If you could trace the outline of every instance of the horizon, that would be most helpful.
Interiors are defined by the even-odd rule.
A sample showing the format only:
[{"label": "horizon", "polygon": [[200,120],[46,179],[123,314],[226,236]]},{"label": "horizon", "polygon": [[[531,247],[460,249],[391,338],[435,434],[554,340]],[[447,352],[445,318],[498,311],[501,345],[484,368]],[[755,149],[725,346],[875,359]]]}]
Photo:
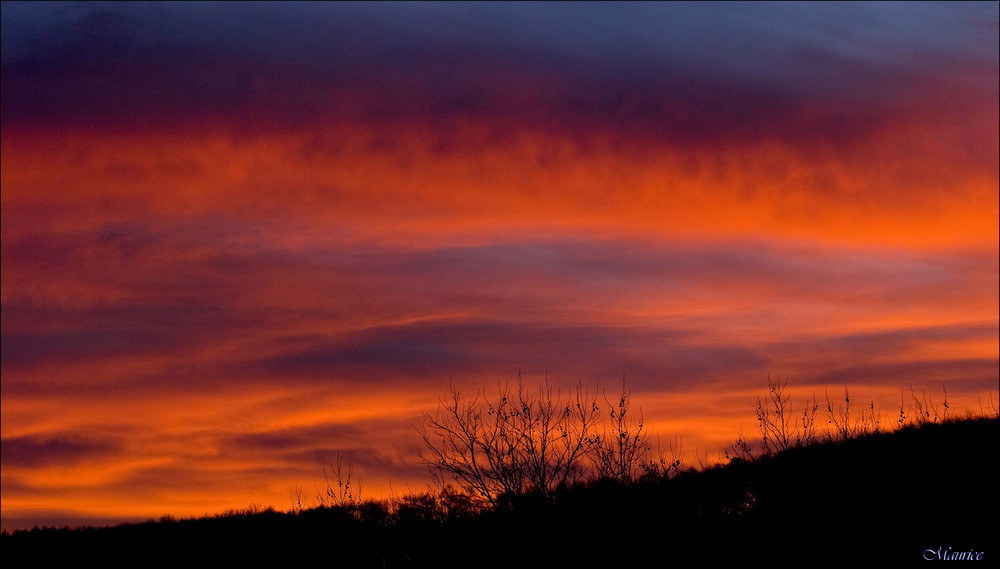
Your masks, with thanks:
[{"label": "horizon", "polygon": [[624,3],[125,3],[3,2],[2,22],[2,526],[7,530],[81,520],[136,520],[207,515],[254,505],[287,509],[295,488],[311,489],[338,454],[364,478],[364,499],[422,490],[430,483],[416,428],[453,383],[469,393],[523,373],[529,383],[602,385],[613,395],[624,377],[651,433],[682,444],[687,464],[715,460],[754,421],[753,406],[772,380],[787,381],[795,408],[808,396],[876,403],[889,425],[912,389],[940,402],[945,390],[954,416],[996,399],[1000,374],[1000,39],[999,3]]}]

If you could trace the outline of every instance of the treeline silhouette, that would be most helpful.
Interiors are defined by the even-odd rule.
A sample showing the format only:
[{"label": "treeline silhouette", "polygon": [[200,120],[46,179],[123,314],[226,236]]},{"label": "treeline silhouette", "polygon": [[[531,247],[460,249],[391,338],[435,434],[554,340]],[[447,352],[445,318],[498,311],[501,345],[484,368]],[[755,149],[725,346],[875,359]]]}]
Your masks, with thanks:
[{"label": "treeline silhouette", "polygon": [[[757,403],[758,438],[738,437],[726,464],[660,469],[637,468],[627,475],[572,476],[560,484],[543,487],[532,484],[529,477],[518,492],[501,491],[485,496],[444,483],[435,490],[384,500],[362,500],[339,463],[320,507],[293,507],[291,511],[254,508],[195,519],[171,519],[103,528],[39,528],[2,534],[3,552],[39,564],[95,560],[105,565],[133,565],[151,560],[204,565],[219,563],[303,563],[319,554],[325,564],[342,567],[616,567],[637,565],[678,566],[764,563],[774,566],[830,566],[842,563],[903,566],[966,552],[994,564],[997,542],[995,445],[1000,422],[995,409],[958,418],[938,408],[917,396],[889,429],[871,415],[851,412],[849,393],[838,409],[827,400],[829,430],[816,427],[818,404],[806,403],[794,414],[782,384],[769,383],[769,394]],[[612,442],[622,433],[597,429],[588,435],[591,443],[610,433]],[[640,422],[619,421],[634,436]],[[646,465],[660,460],[647,454]],[[491,418],[488,404],[481,408]]]}]

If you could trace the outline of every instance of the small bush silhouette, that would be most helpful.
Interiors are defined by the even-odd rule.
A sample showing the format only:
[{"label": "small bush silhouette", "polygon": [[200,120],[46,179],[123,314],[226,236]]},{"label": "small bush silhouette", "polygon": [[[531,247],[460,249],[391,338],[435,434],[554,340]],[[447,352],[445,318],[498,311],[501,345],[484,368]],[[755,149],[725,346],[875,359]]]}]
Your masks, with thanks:
[{"label": "small bush silhouette", "polygon": [[[359,477],[355,485],[353,473],[353,465],[348,464],[345,469],[342,457],[338,452],[334,462],[324,469],[325,488],[316,487],[316,498],[319,505],[323,507],[329,507],[352,508],[362,503],[362,484],[363,480]],[[295,501],[301,510],[301,492],[299,492]]]},{"label": "small bush silhouette", "polygon": [[605,406],[608,410],[606,423],[601,424],[599,433],[595,433],[589,442],[588,453],[594,468],[593,476],[598,479],[611,479],[627,485],[642,476],[667,476],[679,466],[679,460],[668,461],[661,455],[654,459],[651,455],[650,433],[645,430],[641,409],[637,418],[631,413],[631,392],[628,388],[623,377],[621,393],[616,404],[613,404],[604,396]]},{"label": "small bush silhouette", "polygon": [[526,387],[519,372],[515,386],[498,382],[496,397],[490,398],[480,392],[470,398],[452,386],[449,398],[441,401],[436,414],[424,416],[424,424],[420,432],[426,451],[421,457],[437,479],[451,479],[470,495],[493,506],[498,505],[502,497],[535,494],[551,497],[561,488],[588,480],[608,479],[628,484],[642,477],[665,477],[680,469],[680,459],[654,454],[640,411],[636,417],[631,408],[631,394],[623,377],[621,393],[614,404],[605,395],[600,402],[597,389],[591,391],[580,383],[565,396],[551,387],[547,381],[535,391]]},{"label": "small bush silhouette", "polygon": [[[822,442],[841,442],[885,432],[882,412],[873,400],[858,410],[847,386],[844,390],[843,400],[834,404],[827,393],[825,399],[827,426],[823,431],[817,424],[818,402],[814,396],[806,400],[801,410],[796,411],[787,392],[787,382],[773,381],[768,377],[768,393],[765,399],[757,398],[755,410],[759,442],[755,442],[740,429],[734,442],[725,449],[725,457],[729,460],[751,461],[787,450]],[[943,386],[943,398],[941,407],[924,391],[919,398],[911,387],[911,403],[906,407],[902,391],[900,408],[895,428],[900,429],[910,426],[949,421],[952,417],[946,386]],[[987,406],[980,405],[979,412],[968,411],[967,418],[995,417],[999,414],[991,399]]]},{"label": "small bush silhouette", "polygon": [[595,439],[600,412],[596,397],[579,384],[573,393],[564,398],[546,382],[535,392],[528,391],[519,373],[515,389],[506,383],[498,384],[496,399],[489,399],[481,392],[469,398],[452,386],[449,399],[442,401],[436,415],[425,415],[421,436],[428,452],[421,457],[437,474],[451,478],[469,493],[495,505],[501,495],[519,495],[534,491],[550,496],[557,488],[580,480],[584,473],[584,462]]}]

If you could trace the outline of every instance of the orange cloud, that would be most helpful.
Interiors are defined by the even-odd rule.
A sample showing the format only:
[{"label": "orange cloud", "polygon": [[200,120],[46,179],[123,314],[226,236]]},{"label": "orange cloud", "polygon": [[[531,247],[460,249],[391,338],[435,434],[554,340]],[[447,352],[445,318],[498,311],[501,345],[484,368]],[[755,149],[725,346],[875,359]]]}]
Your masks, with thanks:
[{"label": "orange cloud", "polygon": [[[439,234],[488,237],[508,233],[550,235],[576,232],[680,237],[797,239],[820,242],[924,247],[973,246],[996,243],[997,221],[996,140],[965,140],[918,123],[886,129],[836,150],[821,142],[804,149],[774,140],[752,145],[687,149],[627,139],[610,131],[579,140],[572,135],[521,126],[496,133],[494,127],[460,121],[434,126],[346,123],[246,138],[215,131],[183,136],[128,134],[10,134],[4,146],[4,207],[27,208],[55,201],[68,214],[58,223],[78,223],[96,199],[105,205],[98,214],[119,219],[159,215],[198,219],[217,211],[235,223],[257,223],[286,234],[286,239],[359,239],[371,236],[427,239]],[[988,159],[963,153],[962,147],[985,142]],[[45,211],[50,223],[60,212]]]}]

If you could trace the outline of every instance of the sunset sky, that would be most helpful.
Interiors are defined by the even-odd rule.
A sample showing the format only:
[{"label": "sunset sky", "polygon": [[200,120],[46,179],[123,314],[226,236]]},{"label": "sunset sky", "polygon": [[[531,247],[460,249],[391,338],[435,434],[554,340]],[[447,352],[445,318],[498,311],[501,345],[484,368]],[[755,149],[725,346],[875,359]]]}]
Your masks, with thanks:
[{"label": "sunset sky", "polygon": [[565,388],[579,382],[616,389],[624,373],[649,427],[665,441],[681,440],[688,464],[718,460],[741,426],[753,433],[755,399],[766,392],[768,377],[788,380],[793,397],[841,395],[846,384],[855,401],[874,401],[891,425],[913,388],[960,413],[997,401],[1000,354],[998,162],[998,3],[427,3],[6,2],[2,3],[2,522],[4,529],[208,514],[255,504],[287,509],[296,487],[309,499],[338,452],[363,478],[364,498],[427,489],[417,426],[453,382],[468,393],[517,377]]}]

